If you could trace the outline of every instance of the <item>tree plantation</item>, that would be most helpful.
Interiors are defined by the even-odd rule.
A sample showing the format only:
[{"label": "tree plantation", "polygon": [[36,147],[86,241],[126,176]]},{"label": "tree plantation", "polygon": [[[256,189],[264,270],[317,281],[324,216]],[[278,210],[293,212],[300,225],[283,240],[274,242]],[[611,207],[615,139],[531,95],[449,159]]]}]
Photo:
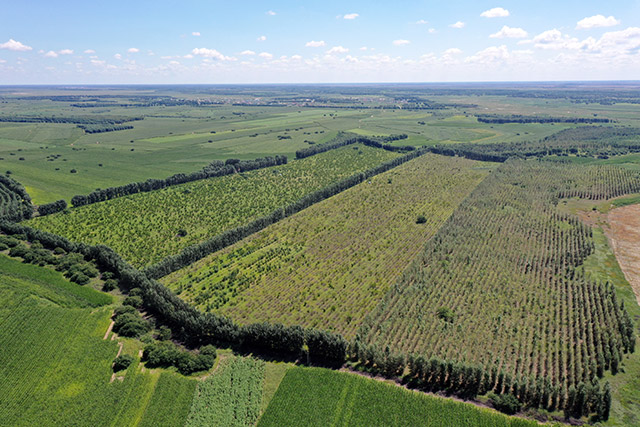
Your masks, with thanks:
[{"label": "tree plantation", "polygon": [[636,351],[640,311],[632,263],[640,254],[633,241],[619,242],[620,230],[633,226],[619,210],[640,201],[640,128],[637,121],[638,88],[588,82],[581,86],[478,84],[471,85],[173,86],[0,89],[0,425],[247,426],[293,425],[431,426],[640,425],[640,352]]}]

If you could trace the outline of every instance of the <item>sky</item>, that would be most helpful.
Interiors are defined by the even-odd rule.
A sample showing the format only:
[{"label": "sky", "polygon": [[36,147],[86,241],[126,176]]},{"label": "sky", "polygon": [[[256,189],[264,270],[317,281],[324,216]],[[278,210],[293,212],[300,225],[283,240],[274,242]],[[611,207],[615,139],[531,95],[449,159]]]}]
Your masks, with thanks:
[{"label": "sky", "polygon": [[431,82],[604,80],[640,80],[640,0],[470,1],[332,1],[151,1],[139,0],[119,1],[0,0],[0,84],[177,84]]}]

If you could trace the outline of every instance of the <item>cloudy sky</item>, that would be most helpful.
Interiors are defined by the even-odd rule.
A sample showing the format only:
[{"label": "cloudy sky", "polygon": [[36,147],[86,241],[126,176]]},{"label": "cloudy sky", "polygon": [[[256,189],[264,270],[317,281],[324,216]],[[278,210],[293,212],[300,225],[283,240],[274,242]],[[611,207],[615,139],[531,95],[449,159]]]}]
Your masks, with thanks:
[{"label": "cloudy sky", "polygon": [[0,84],[178,83],[395,82],[587,80],[640,80],[640,0],[595,1],[591,0],[483,1],[298,1],[148,1],[140,0],[97,2],[92,1],[25,0],[1,2],[0,19]]}]

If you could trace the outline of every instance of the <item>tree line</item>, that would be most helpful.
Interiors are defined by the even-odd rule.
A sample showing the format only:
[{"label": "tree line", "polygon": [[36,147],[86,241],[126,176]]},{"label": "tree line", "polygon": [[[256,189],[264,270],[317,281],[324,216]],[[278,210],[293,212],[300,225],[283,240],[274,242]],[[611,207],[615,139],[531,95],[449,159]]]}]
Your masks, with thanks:
[{"label": "tree line", "polygon": [[518,123],[522,124],[531,123],[564,123],[583,124],[606,123],[612,122],[609,118],[595,118],[597,117],[588,118],[557,117],[549,116],[527,116],[515,114],[511,115],[483,114],[481,115],[476,115],[478,122],[492,124]]},{"label": "tree line", "polygon": [[224,232],[204,242],[187,247],[179,254],[170,256],[157,263],[147,267],[143,270],[150,278],[157,279],[165,276],[205,257],[210,254],[236,243],[244,238],[304,209],[356,185],[374,176],[391,169],[428,152],[427,150],[422,149],[413,151],[403,156],[385,162],[372,169],[351,176],[322,189],[314,192],[283,208],[276,209],[270,214],[255,220],[245,225]]},{"label": "tree line", "polygon": [[94,116],[69,116],[65,117],[61,116],[16,116],[6,115],[4,116],[0,116],[0,122],[36,123],[67,123],[81,125],[112,125],[121,124],[126,122],[142,120],[145,118],[141,116],[102,116],[98,117]]},{"label": "tree line", "polygon": [[398,140],[406,139],[408,136],[405,134],[391,135],[383,137],[379,137],[371,138],[345,132],[339,132],[337,136],[329,142],[320,145],[316,145],[296,151],[296,159],[300,159],[308,157],[348,145],[359,143],[372,147],[379,148],[395,152],[403,152],[415,150],[414,146],[392,146],[382,144]]},{"label": "tree line", "polygon": [[640,128],[615,127],[611,126],[584,126],[571,129],[566,129],[536,141],[508,142],[493,144],[482,144],[464,143],[429,147],[430,151],[436,154],[451,156],[459,156],[474,160],[498,162],[503,162],[512,157],[524,158],[535,157],[543,157],[552,155],[561,156],[576,156],[604,158],[615,155],[620,155],[640,152]]},{"label": "tree line", "polygon": [[23,186],[11,178],[7,176],[0,175],[0,220],[15,221],[20,221],[31,218],[33,212],[33,208],[30,197]]},{"label": "tree line", "polygon": [[87,195],[77,195],[72,197],[71,202],[74,207],[77,207],[138,193],[158,190],[172,186],[209,178],[227,175],[274,166],[287,164],[287,157],[277,155],[274,157],[268,157],[249,160],[228,159],[224,162],[220,161],[215,161],[204,167],[202,170],[188,174],[176,174],[164,179],[149,179],[145,181],[131,183],[121,186],[97,190],[92,192]]},{"label": "tree line", "polygon": [[130,125],[77,125],[78,128],[82,129],[85,133],[90,134],[110,132],[133,129],[134,127]]}]

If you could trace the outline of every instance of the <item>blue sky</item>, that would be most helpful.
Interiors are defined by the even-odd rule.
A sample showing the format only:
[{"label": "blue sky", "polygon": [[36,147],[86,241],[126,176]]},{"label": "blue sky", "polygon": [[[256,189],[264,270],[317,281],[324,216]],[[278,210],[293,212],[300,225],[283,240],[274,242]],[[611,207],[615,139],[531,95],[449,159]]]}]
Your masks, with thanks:
[{"label": "blue sky", "polygon": [[382,2],[377,1],[245,1],[241,2],[199,1],[168,2],[164,1],[2,1],[0,14],[0,84],[177,83],[398,82],[570,80],[640,79],[640,1],[621,0],[611,1],[411,1]]}]

